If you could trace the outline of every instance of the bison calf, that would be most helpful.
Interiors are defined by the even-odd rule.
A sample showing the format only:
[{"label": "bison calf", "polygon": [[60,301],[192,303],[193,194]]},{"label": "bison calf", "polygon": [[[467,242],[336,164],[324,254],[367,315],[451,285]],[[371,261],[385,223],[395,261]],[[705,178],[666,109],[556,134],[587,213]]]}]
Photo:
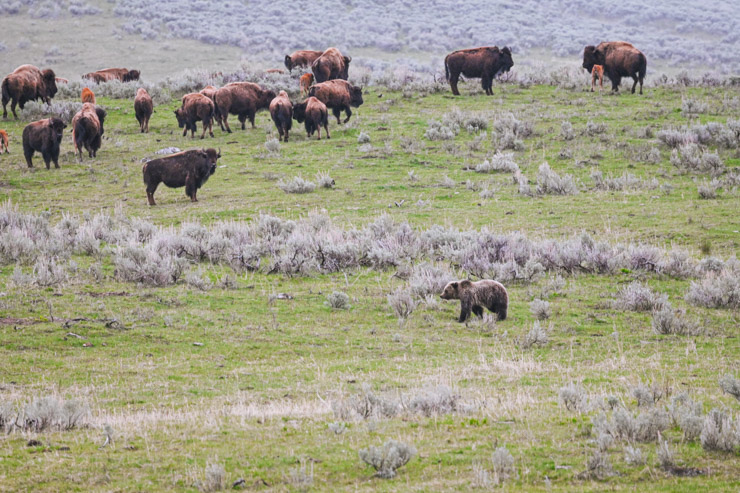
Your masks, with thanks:
[{"label": "bison calf", "polygon": [[96,107],[93,103],[84,103],[82,109],[72,118],[72,129],[74,146],[80,162],[82,161],[82,148],[84,147],[88,152],[90,158],[94,158],[102,143],[102,136],[104,132],[104,120],[106,116],[106,112],[101,108]]},{"label": "bison calf", "polygon": [[313,85],[309,91],[309,96],[315,97],[326,105],[327,107],[332,109],[333,114],[336,118],[339,124],[340,120],[341,111],[345,111],[347,116],[343,123],[348,123],[352,113],[350,107],[358,107],[363,104],[362,90],[360,87],[354,86],[345,80],[336,79]]},{"label": "bison calf", "polygon": [[149,129],[149,121],[153,111],[153,103],[152,99],[145,88],[139,88],[135,97],[134,106],[136,118],[140,126],[140,131],[143,133],[148,133]]},{"label": "bison calf", "polygon": [[82,89],[81,98],[81,102],[84,103],[90,103],[94,104],[96,103],[96,99],[94,94],[92,90],[86,87]]},{"label": "bison calf", "polygon": [[9,140],[7,132],[4,130],[0,130],[0,151],[4,152],[5,153],[9,153],[9,149],[8,146]]},{"label": "bison calf", "polygon": [[594,92],[595,83],[598,77],[599,82],[600,90],[603,89],[603,66],[599,65],[594,65],[591,72],[592,75],[591,80],[592,85],[591,86],[591,92]]},{"label": "bison calf", "polygon": [[149,205],[156,205],[154,194],[159,184],[163,183],[167,186],[173,188],[186,187],[186,194],[193,202],[197,202],[196,192],[208,179],[211,175],[215,173],[217,161],[221,156],[220,150],[211,149],[198,149],[185,151],[150,161],[144,164],[142,170]]},{"label": "bison calf", "polygon": [[188,130],[191,130],[191,137],[194,138],[196,128],[196,122],[202,121],[203,127],[203,131],[201,137],[203,140],[208,129],[210,137],[214,137],[212,126],[212,122],[215,114],[215,105],[209,98],[199,93],[192,93],[182,96],[182,107],[174,112],[178,121],[179,127],[184,129],[183,136],[186,136]]},{"label": "bison calf", "polygon": [[318,133],[318,140],[321,140],[320,130],[321,126],[325,127],[327,139],[330,138],[328,127],[328,111],[326,105],[314,97],[309,97],[305,102],[294,105],[293,112],[294,119],[300,123],[305,122],[305,128],[309,138],[316,130]]},{"label": "bison calf", "polygon": [[24,154],[28,168],[33,167],[32,160],[35,150],[41,153],[47,169],[50,169],[50,161],[54,162],[55,168],[59,168],[58,160],[63,133],[66,126],[62,120],[58,118],[50,118],[30,123],[23,129],[22,137]]},{"label": "bison calf", "polygon": [[306,73],[301,76],[299,80],[299,84],[301,95],[305,97],[308,94],[309,88],[313,82],[314,78],[313,73]]},{"label": "bison calf", "polygon": [[11,110],[15,118],[18,119],[16,112],[16,105],[23,109],[27,101],[35,101],[39,99],[48,104],[57,92],[56,80],[55,73],[49,69],[42,71],[32,65],[22,65],[13,72],[4,78],[1,85],[1,89],[3,110],[3,118],[7,118],[7,103],[11,101]]},{"label": "bison calf", "polygon": [[293,109],[293,105],[289,98],[288,94],[284,91],[280,91],[277,97],[272,100],[269,106],[269,110],[273,121],[274,122],[279,134],[279,140],[289,141],[289,132],[292,126]]}]

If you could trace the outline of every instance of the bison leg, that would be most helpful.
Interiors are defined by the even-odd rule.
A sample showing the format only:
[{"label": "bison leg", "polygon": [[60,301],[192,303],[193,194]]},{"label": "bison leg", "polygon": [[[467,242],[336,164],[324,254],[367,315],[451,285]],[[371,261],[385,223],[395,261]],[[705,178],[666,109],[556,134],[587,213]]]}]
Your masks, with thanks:
[{"label": "bison leg", "polygon": [[152,206],[156,205],[156,203],[154,199],[154,194],[157,188],[159,183],[157,181],[156,183],[150,184],[148,182],[146,190],[148,202],[149,205]]},{"label": "bison leg", "polygon": [[614,78],[610,78],[612,81],[612,91],[614,92],[618,92],[620,83],[621,83],[621,77],[615,76]]},{"label": "bison leg", "polygon": [[248,116],[247,114],[239,114],[238,117],[239,122],[240,120],[241,125],[241,129],[244,130],[246,129],[245,124],[246,120]]},{"label": "bison leg", "polygon": [[[328,122],[324,124],[324,126],[326,133],[327,139],[330,139],[330,136],[328,126]],[[318,128],[320,129],[320,124]]]},{"label": "bison leg", "polygon": [[229,133],[233,133],[232,132],[228,123],[228,113],[227,113],[222,116],[222,123],[223,121],[222,130],[224,125],[225,126],[225,130]]},{"label": "bison leg", "polygon": [[150,206],[155,206],[156,204],[153,193],[147,191],[147,195],[148,203]]},{"label": "bison leg", "polygon": [[337,120],[337,124],[340,124],[341,122],[340,118],[341,114],[341,108],[334,107],[336,108],[332,108],[332,112],[334,116],[335,116]]},{"label": "bison leg", "polygon": [[[11,110],[13,114],[15,119],[17,120],[18,118],[16,111],[16,104],[17,104],[15,99],[12,99],[11,102]],[[23,109],[23,107],[21,104],[21,109]]]},{"label": "bison leg", "polygon": [[196,193],[197,193],[197,189],[195,181],[191,174],[188,174],[186,178],[186,194],[191,200],[191,202],[197,202]]},{"label": "bison leg", "polygon": [[491,84],[491,80],[485,75],[484,74],[481,78],[481,82],[482,88],[485,92],[486,95],[492,95]]},{"label": "bison leg", "polygon": [[251,124],[252,129],[256,128],[255,125],[255,121],[256,111],[254,111],[250,110],[247,115]]},{"label": "bison leg", "polygon": [[46,169],[49,170],[50,168],[50,163],[52,159],[51,153],[46,150],[42,150],[42,156],[46,166]]},{"label": "bison leg", "polygon": [[7,98],[3,95],[2,99],[3,111],[3,118],[6,119],[7,117],[7,103],[9,102],[9,98]]},{"label": "bison leg", "polygon": [[452,72],[449,80],[451,88],[453,95],[460,95],[458,89],[459,73]]},{"label": "bison leg", "polygon": [[24,156],[28,167],[31,168],[33,167],[32,161],[32,157],[34,153],[34,150],[29,146],[24,143]]},{"label": "bison leg", "polygon": [[344,109],[347,115],[346,119],[345,117],[344,123],[346,123],[349,121],[352,114],[351,110],[349,106],[345,106],[345,108]]},{"label": "bison leg", "polygon": [[52,149],[51,154],[52,159],[54,163],[56,169],[59,169],[60,167],[58,162],[60,150],[59,147],[55,147],[57,148]]}]

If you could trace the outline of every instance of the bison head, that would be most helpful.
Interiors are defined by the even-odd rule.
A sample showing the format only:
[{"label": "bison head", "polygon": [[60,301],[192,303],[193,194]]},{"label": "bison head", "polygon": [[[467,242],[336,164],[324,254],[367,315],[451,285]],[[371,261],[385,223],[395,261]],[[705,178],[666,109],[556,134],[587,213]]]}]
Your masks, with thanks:
[{"label": "bison head", "polygon": [[289,54],[285,56],[284,64],[287,69],[292,72],[293,64],[292,59]]},{"label": "bison head", "polygon": [[504,48],[500,50],[499,64],[499,68],[496,75],[507,72],[512,68],[514,64],[512,56],[511,50],[507,45]]},{"label": "bison head", "polygon": [[204,150],[209,167],[209,176],[215,173],[217,165],[217,161],[221,156],[220,148],[217,152],[213,147],[208,149]]},{"label": "bison head", "polygon": [[357,86],[349,86],[350,94],[350,106],[354,107],[358,107],[363,104],[362,88]]},{"label": "bison head", "polygon": [[57,142],[61,142],[63,136],[64,130],[67,126],[61,119],[53,117],[49,119],[49,126],[52,130]]},{"label": "bison head", "polygon": [[183,108],[180,108],[174,111],[174,113],[178,122],[179,128],[184,128],[187,122],[187,119],[184,111]]},{"label": "bison head", "polygon": [[54,97],[57,92],[56,77],[54,71],[50,69],[47,69],[42,72],[42,77],[44,82],[45,90],[45,96],[50,99]]},{"label": "bison head", "polygon": [[589,45],[584,48],[583,63],[583,67],[590,73],[594,65],[604,65],[604,55],[601,51],[597,50],[595,46]]},{"label": "bison head", "polygon": [[295,104],[293,107],[293,117],[298,123],[302,123],[305,119],[305,114],[307,102],[303,101],[305,102]]},{"label": "bison head", "polygon": [[104,132],[104,121],[107,115],[107,113],[103,108],[97,107],[96,106],[95,111],[100,123],[100,135],[102,136]]},{"label": "bison head", "polygon": [[140,71],[138,70],[129,70],[123,77],[123,82],[138,81],[140,77]]}]

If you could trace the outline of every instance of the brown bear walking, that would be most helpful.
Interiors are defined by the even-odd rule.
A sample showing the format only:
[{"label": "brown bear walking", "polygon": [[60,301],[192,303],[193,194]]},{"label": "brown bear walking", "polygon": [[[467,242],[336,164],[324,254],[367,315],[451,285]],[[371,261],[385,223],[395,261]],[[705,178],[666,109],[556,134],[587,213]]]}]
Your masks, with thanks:
[{"label": "brown bear walking", "polygon": [[507,315],[508,301],[508,294],[505,287],[499,282],[492,280],[483,280],[474,282],[467,280],[448,282],[440,296],[442,299],[449,300],[459,299],[461,302],[461,310],[459,322],[464,322],[469,318],[471,310],[476,316],[483,317],[483,306],[497,314],[499,320],[505,320]]}]

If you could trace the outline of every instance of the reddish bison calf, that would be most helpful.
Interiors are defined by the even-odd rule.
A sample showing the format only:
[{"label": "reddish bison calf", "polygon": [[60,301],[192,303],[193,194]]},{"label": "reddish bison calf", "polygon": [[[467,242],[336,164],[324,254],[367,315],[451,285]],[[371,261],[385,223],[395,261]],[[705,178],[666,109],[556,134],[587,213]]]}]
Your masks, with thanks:
[{"label": "reddish bison calf", "polygon": [[58,118],[50,118],[30,123],[24,128],[22,136],[24,154],[28,168],[33,167],[32,160],[35,150],[41,153],[47,169],[50,169],[50,161],[54,162],[55,168],[59,168],[58,160],[63,133],[66,126],[62,120]]},{"label": "reddish bison calf", "polygon": [[94,94],[92,90],[86,87],[87,88],[83,88],[81,95],[81,99],[82,103],[91,103],[95,104],[96,103],[96,99]]},{"label": "reddish bison calf", "polygon": [[445,59],[445,74],[454,95],[460,95],[457,85],[461,74],[469,78],[481,78],[482,87],[487,95],[492,95],[492,80],[501,74],[509,71],[514,64],[509,46],[502,49],[494,46],[460,50],[450,53]]},{"label": "reddish bison calf", "polygon": [[339,50],[332,47],[324,51],[311,65],[314,76],[317,83],[325,82],[329,80],[340,79],[347,80],[349,65],[351,61],[351,57],[343,56]]},{"label": "reddish bison calf", "polygon": [[279,140],[289,141],[289,132],[292,126],[293,109],[293,105],[289,98],[288,93],[281,90],[277,97],[272,100],[269,106],[269,110],[273,121],[274,122],[279,134]]},{"label": "reddish bison calf", "polygon": [[210,149],[197,149],[185,151],[150,161],[144,164],[142,170],[149,206],[155,206],[154,194],[159,184],[164,183],[167,187],[176,188],[185,186],[187,195],[193,202],[197,202],[196,192],[216,170],[217,160],[221,157],[220,150]]},{"label": "reddish bison calf", "polygon": [[314,81],[314,77],[312,73],[306,73],[300,77],[299,83],[301,95],[305,97],[308,93],[309,88]]},{"label": "reddish bison calf", "polygon": [[314,131],[318,131],[318,140],[321,140],[320,129],[322,125],[325,128],[327,139],[330,138],[328,127],[328,111],[326,105],[314,97],[309,97],[306,101],[294,105],[293,117],[300,123],[305,122],[305,128],[307,133],[307,137],[313,136]]},{"label": "reddish bison calf", "polygon": [[255,116],[257,111],[261,109],[268,109],[271,101],[277,96],[273,91],[264,89],[256,84],[248,82],[233,82],[223,87],[216,92],[215,98],[217,110],[222,120],[227,132],[232,133],[228,121],[228,115],[233,114],[238,115],[238,119],[241,123],[242,130],[245,130],[245,123],[248,118],[253,128],[255,128]]},{"label": "reddish bison calf", "polygon": [[196,129],[196,122],[203,121],[203,131],[201,137],[203,139],[207,130],[208,130],[211,137],[214,137],[212,126],[215,110],[215,105],[209,98],[199,93],[191,93],[182,96],[182,107],[174,112],[177,118],[178,122],[180,128],[184,128],[183,136],[186,136],[188,130],[191,130],[191,136],[193,139]]},{"label": "reddish bison calf", "polygon": [[7,118],[7,103],[11,101],[11,110],[15,118],[18,119],[16,112],[16,105],[23,109],[27,101],[35,101],[39,99],[48,104],[57,92],[56,79],[54,72],[49,69],[42,71],[32,65],[22,65],[13,72],[5,77],[2,82],[1,87],[3,111],[3,118]]},{"label": "reddish bison calf", "polygon": [[323,51],[305,50],[298,50],[289,55],[286,55],[284,63],[287,69],[292,72],[292,69],[298,67],[310,67],[315,60],[322,55]]},{"label": "reddish bison calf", "polygon": [[594,92],[595,83],[598,78],[599,82],[600,90],[603,89],[603,66],[599,65],[593,65],[591,72],[592,77],[591,78],[591,92]]},{"label": "reddish bison calf", "polygon": [[94,158],[102,143],[102,136],[104,132],[104,120],[107,114],[102,108],[97,107],[92,103],[84,103],[82,109],[72,118],[72,129],[74,146],[80,162],[82,161],[82,148],[84,147],[88,152],[90,158]]},{"label": "reddish bison calf", "polygon": [[134,106],[136,118],[140,126],[140,131],[143,133],[148,133],[149,129],[149,121],[153,111],[153,103],[152,99],[145,88],[139,88],[135,97]]},{"label": "reddish bison calf", "polygon": [[358,107],[363,104],[362,88],[354,86],[345,80],[333,80],[313,85],[309,91],[309,96],[315,97],[325,104],[329,108],[331,108],[334,115],[337,119],[337,123],[340,123],[340,117],[341,111],[345,111],[347,116],[343,123],[348,123],[352,113],[350,107]]},{"label": "reddish bison calf", "polygon": [[623,76],[631,77],[634,81],[631,92],[634,94],[638,80],[640,85],[640,94],[643,94],[643,80],[646,73],[646,56],[630,43],[619,41],[615,42],[603,42],[596,46],[590,45],[585,47],[583,58],[583,67],[590,72],[594,65],[602,65],[604,74],[612,81],[612,91],[617,91]]},{"label": "reddish bison calf", "polygon": [[4,152],[5,153],[9,153],[9,149],[8,146],[9,140],[7,132],[4,130],[0,130],[0,151]]}]

